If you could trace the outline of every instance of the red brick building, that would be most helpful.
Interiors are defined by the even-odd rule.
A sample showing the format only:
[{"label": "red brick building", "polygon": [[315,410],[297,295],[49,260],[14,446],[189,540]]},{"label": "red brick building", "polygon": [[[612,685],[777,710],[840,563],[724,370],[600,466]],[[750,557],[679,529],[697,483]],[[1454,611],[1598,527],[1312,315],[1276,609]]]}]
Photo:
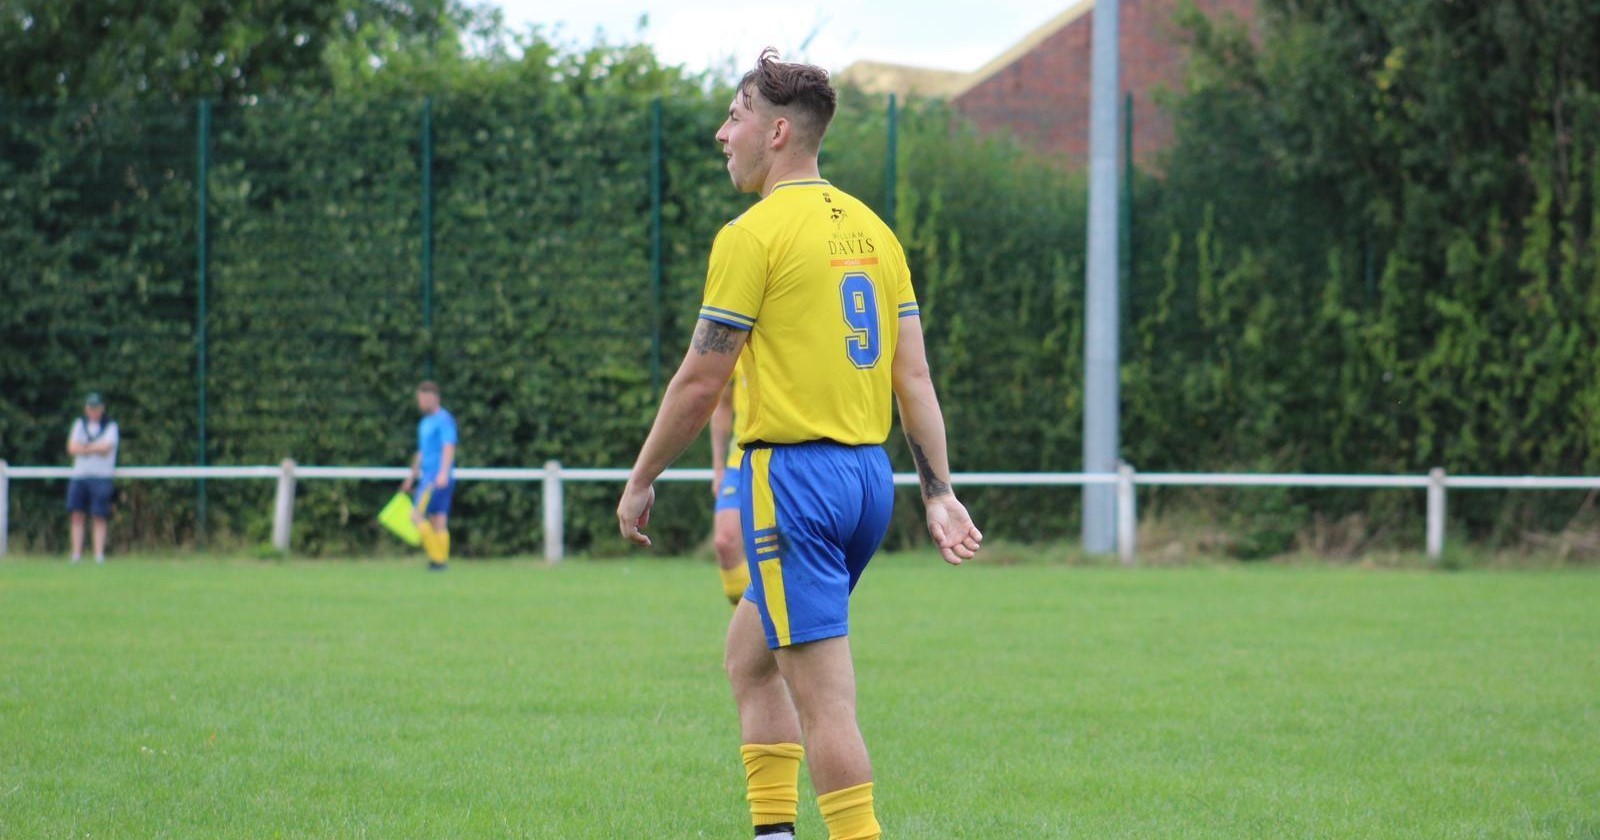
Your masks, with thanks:
[{"label": "red brick building", "polygon": [[[922,71],[933,75],[920,77],[911,67],[892,74],[885,66],[863,62],[842,72],[841,81],[884,91],[897,90],[945,97],[983,131],[1007,131],[1025,143],[1073,168],[1086,167],[1088,158],[1092,37],[1095,0],[1080,0],[980,69],[955,79],[939,71]],[[1174,22],[1178,0],[1120,0],[1120,87],[1134,99],[1134,156],[1143,163],[1172,142],[1172,121],[1156,104],[1152,95],[1159,88],[1180,89],[1187,55]],[[1213,18],[1230,15],[1249,24],[1255,18],[1255,0],[1193,0],[1198,10]],[[906,79],[923,80],[921,85],[906,86]]]}]

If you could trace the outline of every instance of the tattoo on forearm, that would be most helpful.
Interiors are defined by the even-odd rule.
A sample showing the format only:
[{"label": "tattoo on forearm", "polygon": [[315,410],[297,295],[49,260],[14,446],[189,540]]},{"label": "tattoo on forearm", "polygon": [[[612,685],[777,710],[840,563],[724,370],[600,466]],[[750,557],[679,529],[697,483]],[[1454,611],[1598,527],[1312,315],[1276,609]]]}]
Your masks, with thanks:
[{"label": "tattoo on forearm", "polygon": [[692,340],[693,349],[701,355],[711,353],[728,354],[733,352],[737,346],[736,330],[728,326],[710,321],[702,320],[698,324]]},{"label": "tattoo on forearm", "polygon": [[921,484],[922,495],[926,498],[932,498],[949,494],[952,492],[949,482],[941,479],[936,475],[922,447],[909,433],[906,437],[914,458],[916,468]]}]

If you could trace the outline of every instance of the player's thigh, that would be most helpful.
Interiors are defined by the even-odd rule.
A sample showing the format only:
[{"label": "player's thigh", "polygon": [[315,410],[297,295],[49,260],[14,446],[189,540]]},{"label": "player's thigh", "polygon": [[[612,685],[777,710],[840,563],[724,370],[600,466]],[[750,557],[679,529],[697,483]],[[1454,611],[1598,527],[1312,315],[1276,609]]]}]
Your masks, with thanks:
[{"label": "player's thigh", "polygon": [[713,541],[721,568],[734,568],[743,562],[743,536],[739,512],[736,508],[729,510],[720,509],[715,512]]},{"label": "player's thigh", "polygon": [[767,645],[760,615],[755,604],[749,601],[741,601],[736,607],[727,632],[724,663],[730,679],[736,690],[742,685],[769,678],[777,671],[777,664],[772,652]]},{"label": "player's thigh", "polygon": [[787,647],[775,651],[776,661],[803,715],[810,713],[827,714],[853,711],[855,704],[856,684],[848,636],[839,636]]}]

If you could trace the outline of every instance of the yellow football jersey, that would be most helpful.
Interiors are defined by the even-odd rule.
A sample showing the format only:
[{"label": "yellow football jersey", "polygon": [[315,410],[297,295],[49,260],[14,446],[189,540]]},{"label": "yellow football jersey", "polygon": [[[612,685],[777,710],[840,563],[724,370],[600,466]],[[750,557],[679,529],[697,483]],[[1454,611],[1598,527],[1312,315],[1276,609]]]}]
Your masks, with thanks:
[{"label": "yellow football jersey", "polygon": [[745,420],[749,411],[748,390],[741,364],[736,363],[734,374],[731,380],[732,393],[733,421],[732,429],[733,441],[729,448],[729,453],[726,463],[727,468],[737,469],[741,464],[743,449],[739,442],[745,426]]},{"label": "yellow football jersey", "polygon": [[700,317],[751,332],[739,362],[749,391],[739,443],[785,444],[824,439],[851,445],[883,443],[892,422],[892,367],[901,317],[919,314],[903,252],[893,232],[867,206],[823,180],[786,181],[720,232],[713,245]]}]

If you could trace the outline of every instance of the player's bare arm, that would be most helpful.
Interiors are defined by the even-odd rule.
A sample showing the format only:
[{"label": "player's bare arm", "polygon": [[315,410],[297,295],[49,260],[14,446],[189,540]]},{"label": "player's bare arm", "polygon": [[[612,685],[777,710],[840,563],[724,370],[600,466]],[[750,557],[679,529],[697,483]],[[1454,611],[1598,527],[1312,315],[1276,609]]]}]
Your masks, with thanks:
[{"label": "player's bare arm", "polygon": [[731,378],[724,388],[710,419],[713,481],[712,487],[713,496],[717,495],[726,466],[733,423],[733,383]]},{"label": "player's bare arm", "polygon": [[421,455],[420,451],[413,453],[409,467],[409,473],[402,483],[400,491],[409,493],[419,476],[420,471]]},{"label": "player's bare arm", "polygon": [[900,319],[900,334],[893,363],[893,382],[902,425],[916,465],[926,511],[928,529],[944,559],[953,565],[975,556],[981,545],[982,535],[952,489],[944,423],[929,370],[919,317],[910,316]]},{"label": "player's bare arm", "polygon": [[445,444],[442,449],[438,476],[436,478],[435,486],[442,489],[448,485],[456,452],[456,444]]},{"label": "player's bare arm", "polygon": [[927,499],[951,494],[953,491],[947,478],[942,478],[933,468],[922,444],[917,441],[909,432],[906,436],[912,454],[918,476],[923,498]]},{"label": "player's bare arm", "polygon": [[627,539],[639,545],[650,545],[650,539],[643,533],[653,502],[653,482],[692,442],[706,424],[730,377],[747,337],[746,332],[702,318],[698,324],[688,352],[668,386],[649,435],[636,460],[617,511],[621,533]]}]

